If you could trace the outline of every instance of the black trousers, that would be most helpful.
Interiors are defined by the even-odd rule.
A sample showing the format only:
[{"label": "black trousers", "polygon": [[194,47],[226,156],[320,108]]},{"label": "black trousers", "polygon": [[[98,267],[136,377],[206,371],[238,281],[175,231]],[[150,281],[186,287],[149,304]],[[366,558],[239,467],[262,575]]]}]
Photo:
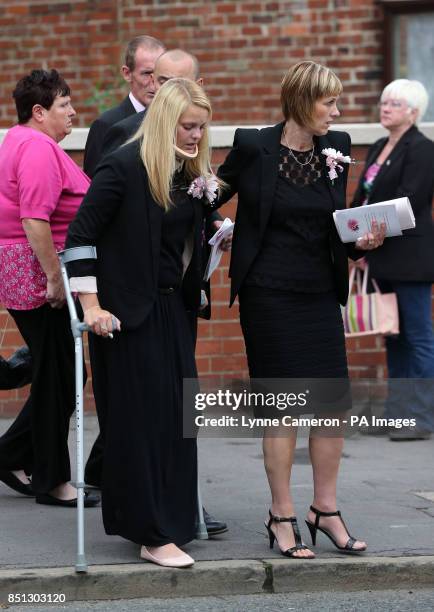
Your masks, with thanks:
[{"label": "black trousers", "polygon": [[[103,460],[103,456],[105,441],[105,435],[107,416],[105,412],[105,402],[97,400],[98,390],[94,387],[94,392],[96,403],[98,420],[100,431],[93,445],[85,467],[84,481],[90,485],[101,486],[102,478]],[[95,357],[94,340],[91,333],[89,335],[89,347],[94,379],[98,376],[100,380],[106,375],[105,371],[95,372],[95,368],[98,368],[99,359]],[[194,342],[194,346],[196,346],[198,322],[197,321],[197,313],[194,311],[186,311]]]},{"label": "black trousers", "polygon": [[28,475],[32,474],[32,486],[36,493],[46,493],[58,485],[70,480],[70,462],[67,442],[68,438],[70,417],[75,407],[74,345],[67,306],[56,310],[46,304],[39,308],[25,311],[13,310],[9,311],[31,352],[33,365],[32,382],[29,396],[18,416],[8,430],[0,439],[0,467],[9,470],[24,469]]}]

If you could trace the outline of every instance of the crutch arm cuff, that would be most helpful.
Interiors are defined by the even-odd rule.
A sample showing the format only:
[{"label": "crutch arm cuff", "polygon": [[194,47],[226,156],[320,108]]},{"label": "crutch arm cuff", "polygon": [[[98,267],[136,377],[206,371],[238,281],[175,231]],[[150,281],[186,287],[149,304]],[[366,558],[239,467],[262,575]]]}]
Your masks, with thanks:
[{"label": "crutch arm cuff", "polygon": [[95,276],[86,276],[82,277],[74,277],[70,278],[70,288],[71,292],[76,293],[84,293],[88,294],[91,293],[97,293],[97,282]]}]

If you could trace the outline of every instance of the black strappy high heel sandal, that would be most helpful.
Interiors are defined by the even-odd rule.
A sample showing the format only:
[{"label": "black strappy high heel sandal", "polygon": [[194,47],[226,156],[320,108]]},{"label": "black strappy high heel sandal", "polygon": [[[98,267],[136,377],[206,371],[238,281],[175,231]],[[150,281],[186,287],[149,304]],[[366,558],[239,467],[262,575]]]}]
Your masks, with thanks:
[{"label": "black strappy high heel sandal", "polygon": [[[321,532],[329,538],[338,550],[348,553],[362,552],[366,550],[367,546],[360,548],[354,549],[354,545],[357,539],[351,536],[342,518],[340,511],[330,512],[325,512],[321,511],[310,505],[310,509],[316,516],[314,524],[307,520],[305,521],[310,531],[313,546],[316,545],[317,530]],[[326,529],[319,526],[320,517],[330,517],[332,516],[337,516],[339,517],[349,536],[348,540],[345,546],[339,546],[332,534]]]},{"label": "black strappy high heel sandal", "polygon": [[278,541],[276,536],[271,529],[271,524],[274,523],[290,522],[293,532],[296,545],[284,551],[279,548],[282,555],[289,558],[300,559],[310,559],[314,558],[314,554],[312,552],[312,556],[303,557],[295,556],[295,553],[300,550],[309,550],[307,546],[302,543],[301,537],[296,517],[282,517],[274,516],[269,509],[269,515],[270,517],[268,523],[264,522],[266,528],[268,533],[270,545],[270,549],[272,549],[274,545],[274,541]]}]

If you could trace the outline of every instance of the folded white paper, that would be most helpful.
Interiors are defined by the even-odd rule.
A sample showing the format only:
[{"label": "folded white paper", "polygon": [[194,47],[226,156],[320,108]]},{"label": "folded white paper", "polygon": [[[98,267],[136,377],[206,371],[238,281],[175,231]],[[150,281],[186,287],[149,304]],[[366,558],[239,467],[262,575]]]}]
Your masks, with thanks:
[{"label": "folded white paper", "polygon": [[371,231],[372,222],[375,220],[379,224],[383,221],[386,225],[386,237],[389,237],[402,235],[402,230],[411,229],[415,227],[415,219],[409,199],[405,197],[394,199],[349,209],[338,210],[333,213],[334,221],[339,235],[343,243],[354,242],[365,234]]},{"label": "folded white paper", "polygon": [[229,237],[233,231],[234,223],[229,218],[225,218],[221,226],[211,238],[208,242],[212,247],[210,255],[204,275],[204,280],[207,281],[218,266],[220,262],[223,252],[221,245],[222,241]]}]

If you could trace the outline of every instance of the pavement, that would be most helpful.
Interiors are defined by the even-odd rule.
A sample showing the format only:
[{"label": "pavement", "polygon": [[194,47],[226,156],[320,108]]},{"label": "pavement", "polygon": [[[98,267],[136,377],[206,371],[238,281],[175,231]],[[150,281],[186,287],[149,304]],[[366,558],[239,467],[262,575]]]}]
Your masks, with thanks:
[{"label": "pavement", "polygon": [[[336,550],[328,539],[319,535],[315,561],[290,560],[269,549],[263,525],[270,502],[262,458],[261,441],[256,438],[204,438],[199,440],[199,462],[202,496],[207,510],[219,519],[228,522],[229,532],[208,540],[195,540],[184,548],[197,561],[192,569],[172,570],[141,562],[138,557],[139,547],[120,538],[106,535],[103,528],[100,508],[85,509],[86,554],[89,570],[87,574],[76,574],[74,570],[76,547],[76,522],[74,510],[35,504],[34,500],[17,495],[0,482],[0,604],[7,604],[9,594],[43,593],[47,594],[64,593],[66,601],[152,597],[173,597],[306,591],[349,590],[404,588],[434,588],[434,441],[391,442],[386,437],[366,436],[354,431],[346,441],[341,467],[338,495],[340,509],[353,535],[368,542],[368,551],[361,555],[344,555]],[[292,486],[299,523],[305,541],[310,543],[304,520],[312,495],[312,476],[308,457],[307,438],[302,431],[298,441],[292,480]],[[98,431],[95,416],[86,416],[85,427],[86,454]],[[0,435],[12,421],[0,419]],[[75,449],[73,431],[70,437],[71,457]]]}]

